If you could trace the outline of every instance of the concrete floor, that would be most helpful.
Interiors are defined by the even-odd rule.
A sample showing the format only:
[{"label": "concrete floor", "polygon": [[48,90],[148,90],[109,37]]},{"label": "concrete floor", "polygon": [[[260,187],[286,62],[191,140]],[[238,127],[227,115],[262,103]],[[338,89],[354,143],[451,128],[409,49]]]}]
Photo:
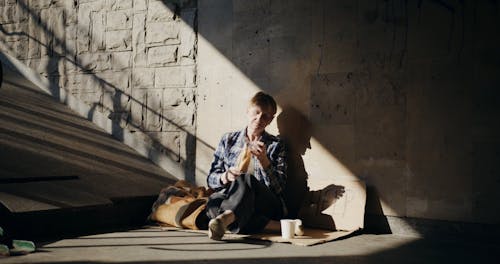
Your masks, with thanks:
[{"label": "concrete floor", "polygon": [[493,263],[500,258],[500,242],[469,240],[448,240],[425,239],[414,237],[406,237],[391,235],[375,235],[365,234],[351,237],[346,239],[308,247],[296,246],[288,244],[249,240],[212,241],[203,234],[174,231],[163,231],[158,228],[151,228],[115,232],[65,239],[37,244],[38,248],[37,252],[28,255],[0,258],[0,263],[220,263],[224,260],[234,263]]}]

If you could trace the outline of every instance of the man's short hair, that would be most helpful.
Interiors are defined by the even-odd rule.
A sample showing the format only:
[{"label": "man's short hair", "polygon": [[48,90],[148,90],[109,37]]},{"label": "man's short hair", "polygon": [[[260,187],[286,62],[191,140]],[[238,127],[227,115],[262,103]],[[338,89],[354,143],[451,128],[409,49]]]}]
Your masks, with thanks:
[{"label": "man's short hair", "polygon": [[276,102],[272,96],[261,91],[259,91],[251,98],[250,103],[252,105],[256,105],[261,107],[264,108],[270,107],[270,108],[275,114],[277,111],[277,106]]}]

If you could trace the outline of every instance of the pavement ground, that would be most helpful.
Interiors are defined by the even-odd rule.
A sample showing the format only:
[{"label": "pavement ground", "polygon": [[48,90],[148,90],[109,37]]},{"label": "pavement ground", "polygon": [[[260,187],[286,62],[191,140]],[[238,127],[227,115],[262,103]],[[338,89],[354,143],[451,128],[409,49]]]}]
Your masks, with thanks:
[{"label": "pavement ground", "polygon": [[389,235],[360,234],[344,239],[307,247],[288,244],[246,239],[234,239],[223,241],[212,241],[204,234],[179,231],[165,231],[157,227],[145,227],[140,229],[126,230],[37,243],[37,252],[28,255],[0,258],[0,263],[220,263],[224,262],[229,263],[496,263],[500,258],[500,242],[494,241],[463,239],[435,239]]}]

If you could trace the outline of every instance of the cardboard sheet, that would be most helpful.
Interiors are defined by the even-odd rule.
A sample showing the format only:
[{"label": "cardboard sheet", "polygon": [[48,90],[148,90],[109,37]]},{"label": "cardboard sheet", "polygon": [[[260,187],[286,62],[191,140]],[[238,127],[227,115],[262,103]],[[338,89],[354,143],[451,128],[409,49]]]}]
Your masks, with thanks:
[{"label": "cardboard sheet", "polygon": [[306,246],[310,246],[327,242],[335,240],[341,238],[345,237],[355,232],[357,230],[347,231],[332,231],[320,229],[316,229],[306,228],[303,236],[296,236],[295,238],[288,240],[283,239],[280,234],[257,234],[249,236],[249,238],[254,239],[266,240],[274,242],[289,243],[295,245]]},{"label": "cardboard sheet", "polygon": [[364,218],[366,199],[366,187],[364,181],[354,180],[335,180],[334,183],[330,182],[321,182],[317,183],[318,189],[310,192],[310,200],[308,205],[303,208],[300,218],[305,226],[310,227],[331,230],[335,230],[350,231],[364,228]]},{"label": "cardboard sheet", "polygon": [[[303,236],[297,236],[293,239],[287,240],[282,239],[281,234],[277,232],[271,233],[262,233],[250,235],[246,235],[226,233],[223,239],[226,240],[249,239],[255,239],[304,246],[310,246],[346,237],[363,228],[364,224],[364,217],[366,198],[366,187],[364,182],[355,180],[338,180],[334,184],[328,183],[319,183],[320,188],[311,192],[311,202],[303,212],[300,217],[306,227]],[[196,230],[182,229],[175,227],[163,225],[161,229],[167,231],[179,231],[201,233],[208,234],[207,230]]]},{"label": "cardboard sheet", "polygon": [[[287,240],[282,239],[281,234],[259,233],[261,234],[247,235],[227,233],[224,236],[223,240],[230,240],[251,239],[262,240],[274,242],[285,243],[289,243],[294,245],[305,246],[310,246],[327,242],[339,239],[347,236],[355,232],[357,230],[349,231],[332,231],[320,229],[316,229],[306,228],[303,236],[297,236],[293,239]],[[197,230],[183,229],[171,226],[162,226],[161,229],[165,231],[178,231],[195,233],[199,233],[208,234],[208,230]]]},{"label": "cardboard sheet", "polygon": [[354,180],[335,180],[316,183],[319,188],[310,192],[311,203],[308,204],[299,217],[307,228],[304,229],[304,235],[296,237],[290,240],[283,240],[280,234],[257,234],[248,237],[253,238],[278,242],[290,243],[296,245],[309,246],[339,239],[348,236],[364,227],[364,218],[366,199],[366,187],[364,181]]}]

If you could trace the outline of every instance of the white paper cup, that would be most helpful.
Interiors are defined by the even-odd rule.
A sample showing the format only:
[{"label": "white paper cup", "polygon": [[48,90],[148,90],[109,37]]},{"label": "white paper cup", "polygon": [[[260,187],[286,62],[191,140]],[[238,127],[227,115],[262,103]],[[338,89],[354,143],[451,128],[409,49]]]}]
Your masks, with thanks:
[{"label": "white paper cup", "polygon": [[282,219],[281,221],[280,219],[281,227],[281,231],[282,237],[284,240],[288,240],[293,238],[294,237],[295,229],[295,220],[289,219]]}]

